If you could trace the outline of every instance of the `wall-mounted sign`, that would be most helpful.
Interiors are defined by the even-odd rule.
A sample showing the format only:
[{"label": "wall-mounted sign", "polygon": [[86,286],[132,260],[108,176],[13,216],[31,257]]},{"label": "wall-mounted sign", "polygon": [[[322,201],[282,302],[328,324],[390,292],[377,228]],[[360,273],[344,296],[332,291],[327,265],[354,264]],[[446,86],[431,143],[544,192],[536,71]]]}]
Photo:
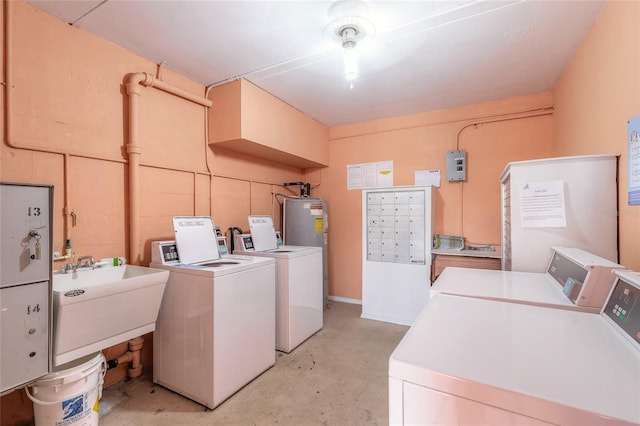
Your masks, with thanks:
[{"label": "wall-mounted sign", "polygon": [[387,161],[377,162],[347,165],[347,190],[355,189],[385,187],[393,186],[393,160]]},{"label": "wall-mounted sign", "polygon": [[555,228],[566,227],[565,199],[564,192],[564,181],[556,180],[558,181],[532,182],[524,183],[521,193],[521,222],[523,228],[542,228],[546,227]]}]

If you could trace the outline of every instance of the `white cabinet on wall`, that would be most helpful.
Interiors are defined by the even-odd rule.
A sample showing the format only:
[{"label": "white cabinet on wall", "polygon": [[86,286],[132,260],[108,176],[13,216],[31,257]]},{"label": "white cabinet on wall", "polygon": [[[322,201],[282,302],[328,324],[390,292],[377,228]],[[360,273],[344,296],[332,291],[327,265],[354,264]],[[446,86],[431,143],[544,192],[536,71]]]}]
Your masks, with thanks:
[{"label": "white cabinet on wall", "polygon": [[[554,246],[579,248],[614,262],[618,263],[617,238],[618,215],[617,208],[617,155],[610,154],[553,158],[509,163],[501,176],[502,198],[502,269],[529,272],[545,272]],[[537,184],[543,187],[553,182],[562,182],[563,198],[557,197],[548,202],[541,201],[539,213],[531,207],[531,188]],[[538,213],[542,218],[551,217],[549,204],[563,200],[566,226],[545,226],[544,220],[538,226],[527,225],[526,220],[537,220]]]},{"label": "white cabinet on wall", "polygon": [[431,257],[430,253],[435,219],[434,204],[434,193],[431,187],[410,187],[377,188],[363,191],[363,261],[362,317],[376,320],[411,325],[428,300],[430,281]]}]

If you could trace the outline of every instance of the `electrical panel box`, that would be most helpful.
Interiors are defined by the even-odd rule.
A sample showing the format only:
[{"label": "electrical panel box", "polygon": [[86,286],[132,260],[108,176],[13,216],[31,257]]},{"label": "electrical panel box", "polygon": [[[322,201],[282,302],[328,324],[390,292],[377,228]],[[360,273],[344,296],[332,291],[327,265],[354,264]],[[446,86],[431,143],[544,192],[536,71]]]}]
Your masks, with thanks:
[{"label": "electrical panel box", "polygon": [[466,155],[466,151],[462,150],[457,150],[453,151],[447,151],[447,181],[462,181],[466,180],[466,172],[467,168]]}]

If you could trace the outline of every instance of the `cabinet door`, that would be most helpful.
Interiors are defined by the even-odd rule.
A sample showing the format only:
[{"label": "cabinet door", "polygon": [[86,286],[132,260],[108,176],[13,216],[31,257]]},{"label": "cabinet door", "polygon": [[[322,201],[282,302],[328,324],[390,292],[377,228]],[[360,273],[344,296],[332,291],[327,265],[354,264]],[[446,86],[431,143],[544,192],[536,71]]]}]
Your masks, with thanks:
[{"label": "cabinet door", "polygon": [[0,254],[0,286],[5,287],[49,280],[52,268],[51,239],[51,216],[50,212],[52,191],[50,187],[21,185],[1,184],[0,189],[0,203],[2,210],[0,217]]},{"label": "cabinet door", "polygon": [[424,218],[425,212],[425,208],[424,204],[412,204],[410,205],[409,206],[409,214],[414,217],[419,217]]},{"label": "cabinet door", "polygon": [[395,194],[394,203],[395,205],[408,204],[409,204],[410,201],[409,192],[396,192]]},{"label": "cabinet door", "polygon": [[412,204],[424,205],[425,201],[425,195],[424,191],[411,191],[409,194],[409,203]]},{"label": "cabinet door", "polygon": [[380,212],[381,216],[389,216],[393,217],[395,214],[395,209],[393,205],[381,205],[380,208]]},{"label": "cabinet door", "polygon": [[367,208],[367,212],[369,216],[379,216],[381,213],[381,205],[377,204],[368,204]]},{"label": "cabinet door", "polygon": [[38,378],[48,373],[49,359],[48,347],[49,341],[49,282],[36,283],[0,289],[0,329],[3,343],[0,347],[0,391],[5,391]]},{"label": "cabinet door", "polygon": [[403,216],[409,215],[410,209],[410,205],[408,204],[400,204],[394,206],[394,213],[396,216],[401,215],[405,215]]},{"label": "cabinet door", "polygon": [[381,194],[379,193],[371,193],[367,194],[367,204],[370,205],[377,205],[381,204]]},{"label": "cabinet door", "polygon": [[380,204],[385,205],[392,205],[392,207],[395,203],[395,197],[393,192],[383,192],[378,194],[379,196]]},{"label": "cabinet door", "polygon": [[408,229],[410,226],[410,216],[406,215],[402,216],[400,215],[396,215],[395,218],[395,227],[396,229],[401,228]]}]

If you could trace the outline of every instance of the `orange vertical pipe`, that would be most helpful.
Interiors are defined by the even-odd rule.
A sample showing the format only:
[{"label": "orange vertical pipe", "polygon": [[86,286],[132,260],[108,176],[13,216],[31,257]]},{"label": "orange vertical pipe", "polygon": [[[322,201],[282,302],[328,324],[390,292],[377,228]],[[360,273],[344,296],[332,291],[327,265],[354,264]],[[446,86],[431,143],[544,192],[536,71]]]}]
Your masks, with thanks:
[{"label": "orange vertical pipe", "polygon": [[138,118],[139,100],[142,88],[139,84],[146,79],[146,74],[142,73],[135,73],[130,76],[126,85],[126,89],[129,99],[128,108],[129,106],[128,140],[126,145],[128,156],[128,167],[129,175],[128,179],[129,199],[129,255],[130,263],[136,265],[140,265],[140,238],[139,215],[139,170],[141,149],[140,148],[138,138]]}]

